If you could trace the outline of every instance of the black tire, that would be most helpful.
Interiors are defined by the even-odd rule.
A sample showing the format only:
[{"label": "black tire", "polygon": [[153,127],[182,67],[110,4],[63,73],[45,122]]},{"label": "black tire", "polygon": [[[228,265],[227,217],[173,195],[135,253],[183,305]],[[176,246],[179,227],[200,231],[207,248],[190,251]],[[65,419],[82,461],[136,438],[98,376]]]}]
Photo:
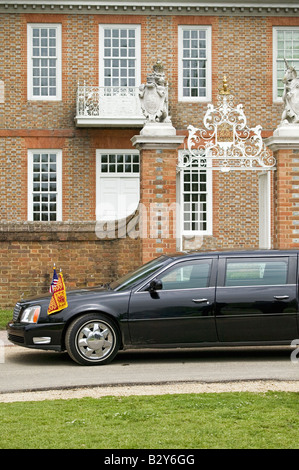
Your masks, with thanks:
[{"label": "black tire", "polygon": [[103,315],[97,314],[85,314],[75,319],[70,325],[66,333],[65,341],[67,352],[74,361],[82,365],[103,365],[111,362],[119,350],[120,344],[120,336],[118,328],[113,321]]}]

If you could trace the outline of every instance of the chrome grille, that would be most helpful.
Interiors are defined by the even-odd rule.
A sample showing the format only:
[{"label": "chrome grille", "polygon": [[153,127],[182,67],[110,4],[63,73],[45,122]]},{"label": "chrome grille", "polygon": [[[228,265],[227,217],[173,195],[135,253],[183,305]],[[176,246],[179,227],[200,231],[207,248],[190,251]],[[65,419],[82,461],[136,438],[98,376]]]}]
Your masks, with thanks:
[{"label": "chrome grille", "polygon": [[20,303],[17,303],[15,306],[13,313],[13,321],[16,322],[18,320],[20,312],[22,308]]}]

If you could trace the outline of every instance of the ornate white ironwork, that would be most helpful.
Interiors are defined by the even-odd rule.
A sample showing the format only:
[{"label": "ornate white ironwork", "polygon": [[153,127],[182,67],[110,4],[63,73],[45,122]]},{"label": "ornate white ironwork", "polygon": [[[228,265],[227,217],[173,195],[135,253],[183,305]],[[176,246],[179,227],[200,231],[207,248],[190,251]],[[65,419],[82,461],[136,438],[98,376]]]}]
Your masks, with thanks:
[{"label": "ornate white ironwork", "polygon": [[212,104],[208,105],[204,120],[205,129],[200,129],[190,125],[188,127],[189,134],[188,139],[188,146],[189,154],[184,154],[179,161],[178,167],[183,168],[190,165],[194,159],[198,161],[199,166],[214,169],[219,169],[223,171],[238,170],[264,170],[275,169],[276,161],[269,149],[265,145],[261,136],[261,125],[248,129],[246,116],[244,115],[242,103],[233,108],[233,97],[227,89],[226,80],[224,77],[223,90],[219,92],[217,107]]},{"label": "ornate white ironwork", "polygon": [[127,117],[136,117],[144,119],[141,109],[139,98],[139,87],[100,87],[88,86],[84,85],[78,86],[77,93],[77,102],[76,117],[114,117],[118,118],[122,116]]}]

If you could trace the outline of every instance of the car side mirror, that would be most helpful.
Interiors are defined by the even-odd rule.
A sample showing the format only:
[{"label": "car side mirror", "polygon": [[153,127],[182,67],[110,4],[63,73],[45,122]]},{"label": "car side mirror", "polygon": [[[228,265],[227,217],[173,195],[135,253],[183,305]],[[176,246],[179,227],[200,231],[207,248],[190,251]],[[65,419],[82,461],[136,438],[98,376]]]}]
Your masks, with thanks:
[{"label": "car side mirror", "polygon": [[149,287],[149,292],[154,293],[152,292],[156,292],[158,290],[162,290],[162,281],[158,279],[155,279],[151,281]]}]

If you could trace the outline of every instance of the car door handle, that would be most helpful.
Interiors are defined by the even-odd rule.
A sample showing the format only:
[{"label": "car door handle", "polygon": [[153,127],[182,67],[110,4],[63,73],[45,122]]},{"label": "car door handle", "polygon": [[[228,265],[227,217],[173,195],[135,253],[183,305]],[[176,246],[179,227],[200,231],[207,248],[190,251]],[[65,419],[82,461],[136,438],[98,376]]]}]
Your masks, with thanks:
[{"label": "car door handle", "polygon": [[289,299],[289,296],[287,295],[277,295],[279,296],[275,296],[273,297],[277,300],[285,300]]},{"label": "car door handle", "polygon": [[201,299],[192,299],[193,302],[198,303],[208,302],[208,299],[204,298],[199,298]]}]

